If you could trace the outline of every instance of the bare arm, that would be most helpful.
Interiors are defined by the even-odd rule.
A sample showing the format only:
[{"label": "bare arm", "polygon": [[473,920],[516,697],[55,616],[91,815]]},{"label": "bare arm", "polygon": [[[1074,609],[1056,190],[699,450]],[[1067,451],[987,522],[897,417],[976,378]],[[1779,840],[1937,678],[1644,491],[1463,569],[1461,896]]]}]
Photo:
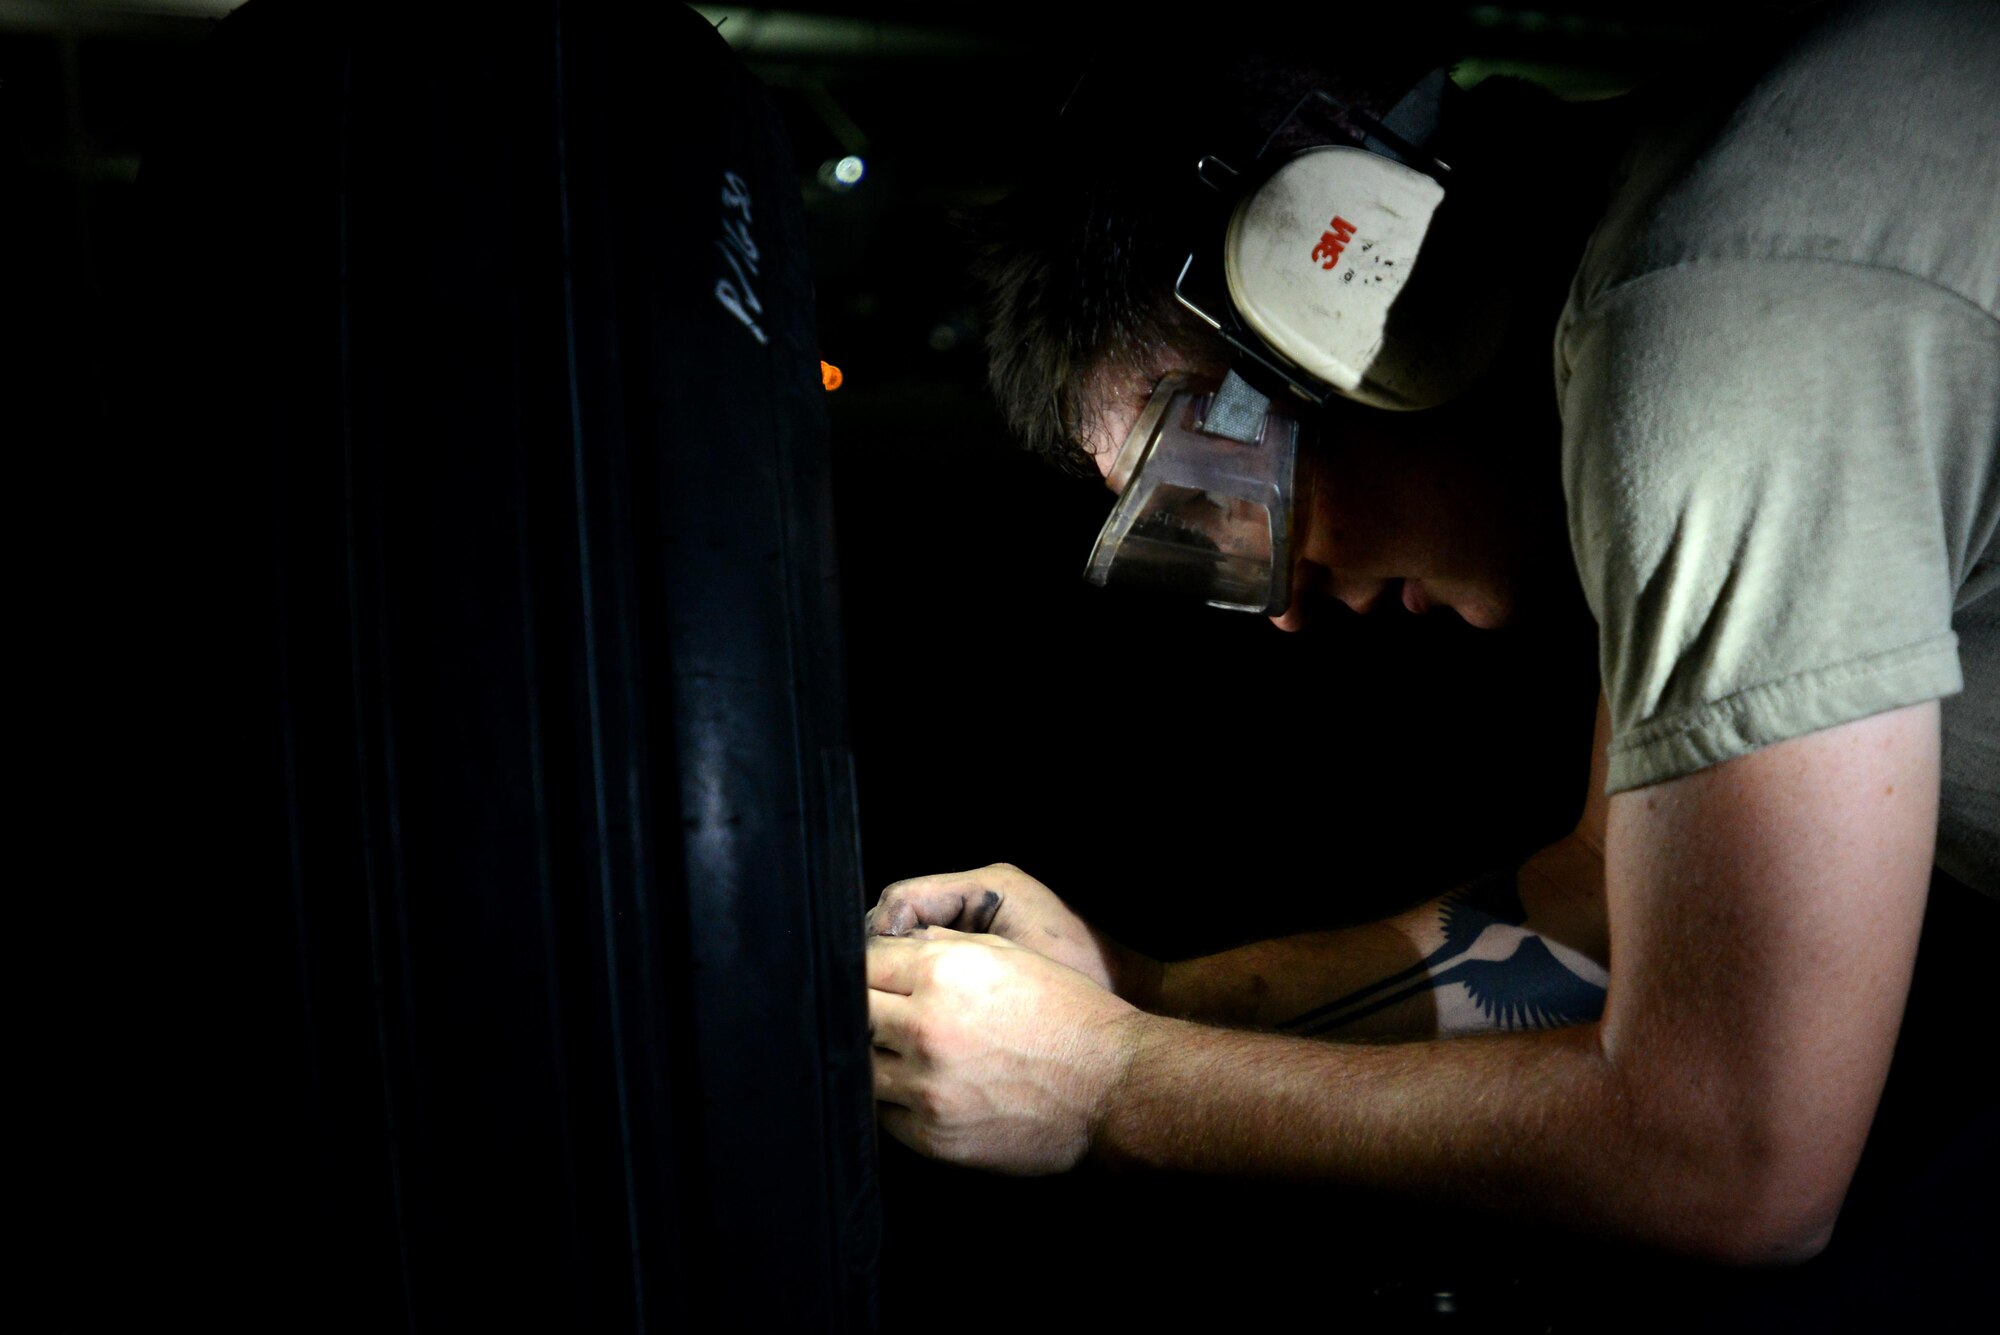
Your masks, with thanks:
[{"label": "bare arm", "polygon": [[1345,929],[1297,935],[1164,966],[1152,991],[1125,996],[1146,1008],[1188,1019],[1345,1039],[1413,1039],[1505,1029],[1544,1028],[1596,1020],[1602,1009],[1609,947],[1603,900],[1606,750],[1609,737],[1608,712],[1600,701],[1587,800],[1577,831],[1538,853],[1518,870],[1495,874],[1393,918]]},{"label": "bare arm", "polygon": [[1937,802],[1938,710],[1932,702],[1816,733],[1611,801],[1604,849],[1613,975],[1601,1022],[1558,1029],[1393,1045],[1316,1043],[1141,1014],[1071,971],[987,936],[876,941],[869,962],[884,1129],[927,1153],[1019,1172],[1062,1168],[1085,1150],[1115,1162],[1329,1180],[1476,1201],[1724,1259],[1751,1262],[1803,1257],[1824,1244],[1860,1152],[1893,1048],[1927,890]]},{"label": "bare arm", "polygon": [[[1607,979],[1601,860],[1565,839],[1517,872],[1496,873],[1403,914],[1376,923],[1255,943],[1220,954],[1166,965],[1148,1009],[1181,1018],[1347,1040],[1403,1040],[1582,1023],[1600,1018]],[[1574,880],[1557,881],[1544,872],[1548,861],[1574,863]]]},{"label": "bare arm", "polygon": [[1323,1045],[1136,1016],[1134,1051],[1106,1100],[1095,1147],[1108,1159],[1329,1179],[1469,1197],[1747,1263],[1809,1255],[1825,1242],[1861,1149],[1893,1048],[1927,891],[1937,791],[1937,707],[1928,703],[1800,738],[1669,783],[1617,796],[1609,806],[1607,879],[1614,975],[1601,1023],[1553,1031],[1392,1046]]}]

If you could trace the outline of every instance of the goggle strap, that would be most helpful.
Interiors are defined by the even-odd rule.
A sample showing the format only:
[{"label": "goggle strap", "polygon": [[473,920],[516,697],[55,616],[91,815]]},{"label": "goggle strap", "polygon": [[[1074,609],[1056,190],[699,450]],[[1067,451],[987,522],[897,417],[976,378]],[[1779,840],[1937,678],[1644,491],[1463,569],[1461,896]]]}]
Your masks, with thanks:
[{"label": "goggle strap", "polygon": [[1448,102],[1459,91],[1450,79],[1447,69],[1440,67],[1433,70],[1410,89],[1382,119],[1380,128],[1435,157],[1437,141]]},{"label": "goggle strap", "polygon": [[1260,442],[1270,400],[1231,369],[1213,396],[1201,429],[1204,433],[1254,445]]}]

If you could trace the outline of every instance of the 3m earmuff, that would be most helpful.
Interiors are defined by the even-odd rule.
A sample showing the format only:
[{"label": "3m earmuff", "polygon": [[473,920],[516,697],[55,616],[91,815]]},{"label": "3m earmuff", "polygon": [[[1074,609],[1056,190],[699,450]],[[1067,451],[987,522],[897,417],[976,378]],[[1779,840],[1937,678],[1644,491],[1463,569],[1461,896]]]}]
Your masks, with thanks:
[{"label": "3m earmuff", "polygon": [[[1301,100],[1239,173],[1211,155],[1196,167],[1216,216],[1210,241],[1184,261],[1174,289],[1177,299],[1217,331],[1238,354],[1220,382],[1164,378],[1113,459],[1106,479],[1119,496],[1085,567],[1087,580],[1196,596],[1216,607],[1278,616],[1291,602],[1298,452],[1316,424],[1285,407],[1293,395],[1320,406],[1336,394],[1376,407],[1407,410],[1431,407],[1458,395],[1491,363],[1505,325],[1505,287],[1479,244],[1451,169],[1429,151],[1455,90],[1441,69],[1426,77],[1379,123],[1321,93]],[[1300,127],[1320,142],[1300,152],[1271,153],[1315,98],[1337,114],[1328,128]]]},{"label": "3m earmuff", "polygon": [[[1505,323],[1504,283],[1465,254],[1470,235],[1451,168],[1430,152],[1458,91],[1441,68],[1414,86],[1380,123],[1322,93],[1309,94],[1267,138],[1246,171],[1239,172],[1212,156],[1201,158],[1196,172],[1221,203],[1220,239],[1189,255],[1176,284],[1175,297],[1225,338],[1266,384],[1274,377],[1308,400],[1322,404],[1331,393],[1389,410],[1433,407],[1458,395],[1492,361]],[[1361,133],[1285,156],[1269,149],[1317,100]]]}]

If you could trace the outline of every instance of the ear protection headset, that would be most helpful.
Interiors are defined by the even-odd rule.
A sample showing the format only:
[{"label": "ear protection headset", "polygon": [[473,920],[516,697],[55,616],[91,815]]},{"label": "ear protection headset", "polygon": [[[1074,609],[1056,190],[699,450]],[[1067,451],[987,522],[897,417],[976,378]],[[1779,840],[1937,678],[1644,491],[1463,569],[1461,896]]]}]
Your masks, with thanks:
[{"label": "ear protection headset", "polygon": [[[1413,86],[1380,122],[1324,93],[1308,93],[1273,131],[1241,172],[1214,155],[1201,157],[1196,173],[1215,203],[1217,241],[1188,255],[1174,287],[1177,299],[1230,343],[1252,378],[1284,386],[1317,406],[1334,393],[1375,407],[1400,410],[1428,408],[1453,398],[1492,362],[1506,315],[1496,266],[1476,264],[1466,251],[1473,243],[1457,173],[1433,153],[1465,96],[1439,68]],[[1290,154],[1272,152],[1296,128],[1324,142]]]},{"label": "ear protection headset", "polygon": [[[1085,578],[1194,594],[1216,606],[1276,615],[1290,602],[1296,452],[1307,421],[1271,400],[1296,397],[1321,407],[1335,394],[1380,408],[1412,411],[1456,397],[1493,360],[1504,325],[1504,286],[1471,241],[1452,169],[1431,152],[1459,92],[1440,68],[1411,88],[1381,123],[1321,92],[1300,100],[1241,172],[1211,154],[1195,168],[1216,215],[1211,247],[1188,255],[1175,282],[1176,299],[1220,334],[1238,356],[1219,384],[1168,377],[1137,420],[1106,478],[1120,496],[1093,549]],[[1321,143],[1300,153],[1273,154],[1292,126],[1317,117],[1326,126],[1300,126]]]}]

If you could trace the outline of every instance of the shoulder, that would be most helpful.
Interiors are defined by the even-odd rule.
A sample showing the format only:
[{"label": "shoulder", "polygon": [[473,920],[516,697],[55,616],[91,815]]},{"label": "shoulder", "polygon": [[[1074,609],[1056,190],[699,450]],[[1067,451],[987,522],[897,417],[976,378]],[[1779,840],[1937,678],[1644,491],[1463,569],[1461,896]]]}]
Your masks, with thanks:
[{"label": "shoulder", "polygon": [[1621,788],[1692,770],[1802,732],[1957,691],[1961,685],[1952,626],[1955,594],[1991,525],[1994,433],[2000,420],[2000,322],[1939,287],[1893,270],[1815,260],[1738,260],[1660,270],[1608,294],[1564,342],[1572,371],[1563,398],[1563,474],[1574,558],[1600,632],[1601,668],[1615,723],[1612,784]]},{"label": "shoulder", "polygon": [[1831,7],[1785,41],[1722,72],[1704,70],[1699,80],[1650,88],[1636,98],[1637,129],[1614,177],[1611,201],[1577,272],[1565,325],[1624,283],[1676,266],[1750,259],[1810,259],[1892,268],[1944,288],[1990,313],[2000,313],[2000,156],[1991,149],[2000,113],[2000,6],[1978,0],[1901,0]]}]

